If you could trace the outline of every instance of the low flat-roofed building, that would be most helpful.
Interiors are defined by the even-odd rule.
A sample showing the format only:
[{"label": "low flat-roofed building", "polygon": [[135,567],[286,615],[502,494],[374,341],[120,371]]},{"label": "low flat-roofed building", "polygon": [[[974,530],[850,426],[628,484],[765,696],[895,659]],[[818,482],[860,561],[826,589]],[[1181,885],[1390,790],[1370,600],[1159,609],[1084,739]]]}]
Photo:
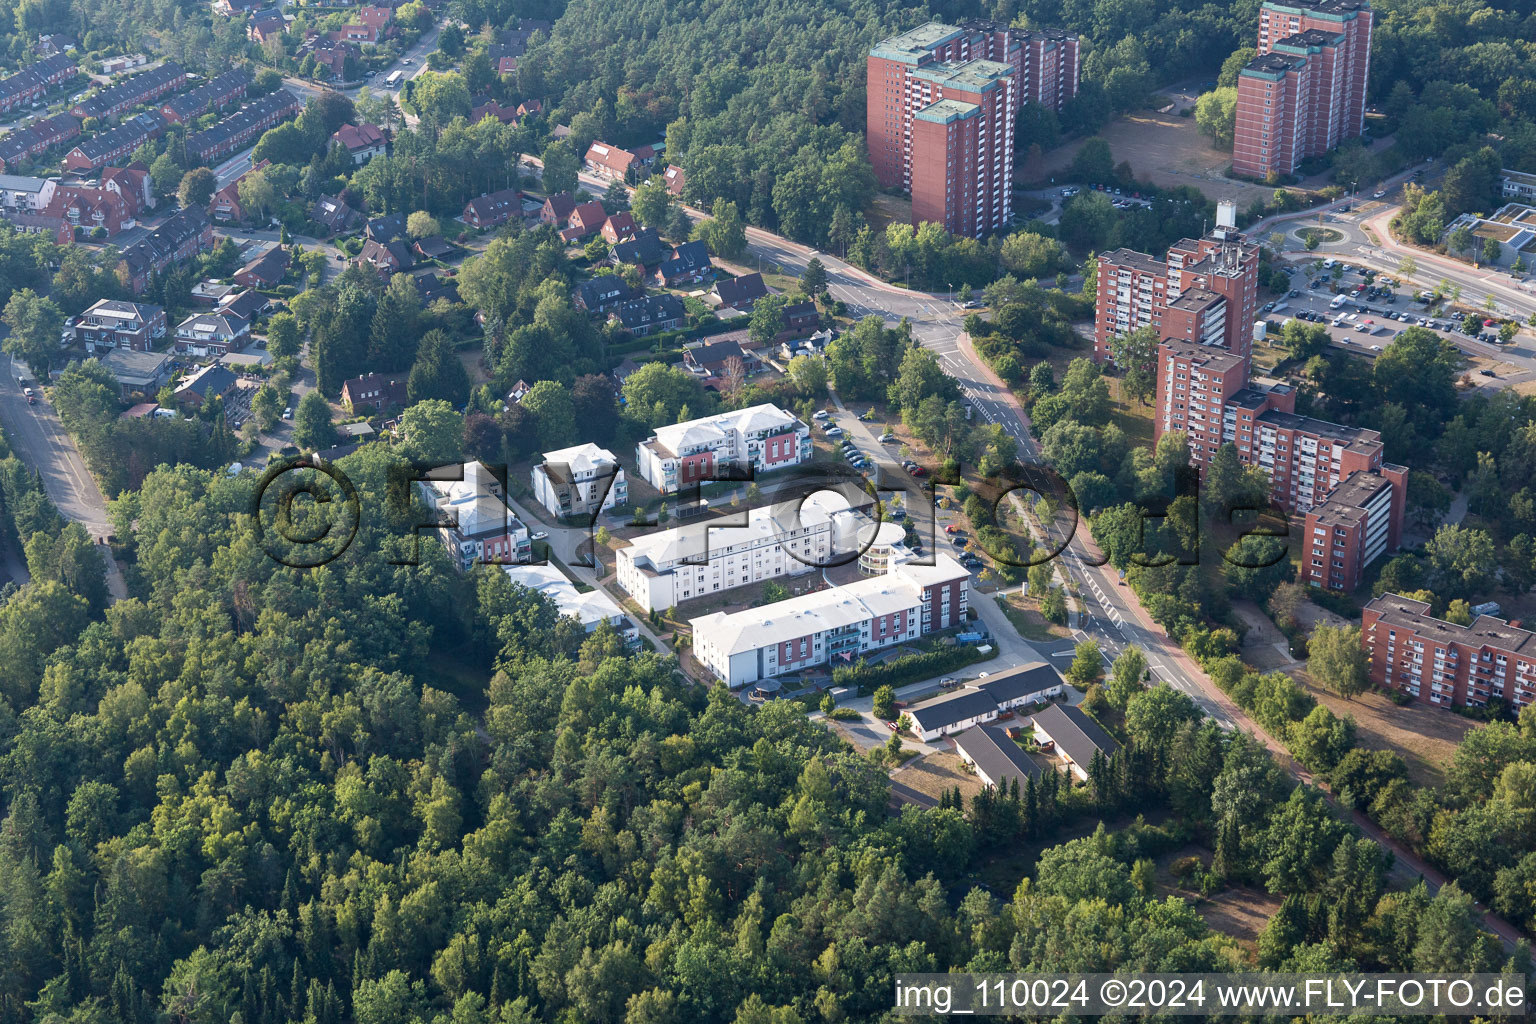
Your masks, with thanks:
[{"label": "low flat-roofed building", "polygon": [[605,623],[612,625],[629,644],[638,643],[638,628],[626,615],[620,606],[599,589],[583,592],[554,566],[547,564],[504,565],[504,570],[512,582],[546,596],[554,602],[561,615],[574,617],[589,634]]},{"label": "low flat-roofed building", "polygon": [[120,388],[120,398],[126,400],[131,394],[155,396],[170,377],[170,355],[166,353],[113,349],[100,354],[97,358],[113,375]]}]

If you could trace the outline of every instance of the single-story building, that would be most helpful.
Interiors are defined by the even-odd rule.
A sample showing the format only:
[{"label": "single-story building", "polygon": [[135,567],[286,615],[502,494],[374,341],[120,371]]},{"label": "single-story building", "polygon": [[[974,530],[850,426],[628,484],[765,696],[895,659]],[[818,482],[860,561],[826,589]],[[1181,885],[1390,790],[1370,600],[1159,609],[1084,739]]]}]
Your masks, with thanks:
[{"label": "single-story building", "polygon": [[227,396],[238,384],[238,378],[231,370],[219,363],[213,363],[203,368],[181,382],[176,388],[174,394],[176,403],[181,409],[199,408],[211,398]]},{"label": "single-story building", "polygon": [[962,760],[973,767],[978,778],[990,787],[1001,788],[1014,781],[1022,788],[1029,778],[1038,778],[1044,772],[1007,733],[1002,727],[984,726],[968,730],[955,738],[955,747]]},{"label": "single-story building", "polygon": [[998,705],[993,697],[976,689],[966,688],[950,695],[915,708],[907,709],[906,714],[911,718],[913,732],[925,742],[965,730],[979,724],[994,721],[998,714]]},{"label": "single-story building", "polygon": [[718,280],[711,291],[721,305],[748,312],[758,299],[768,295],[765,283],[760,273],[755,272],[743,276]]},{"label": "single-story building", "polygon": [[1072,705],[1050,704],[1031,718],[1036,740],[1043,746],[1051,746],[1076,778],[1086,781],[1090,764],[1095,753],[1108,757],[1119,749],[1119,744],[1080,707]]},{"label": "single-story building", "polygon": [[1041,704],[1063,693],[1064,679],[1051,664],[1041,663],[989,676],[972,684],[977,689],[993,697],[1000,710],[1011,710],[1027,704]]},{"label": "single-story building", "polygon": [[234,276],[235,281],[248,288],[271,288],[281,283],[287,272],[290,261],[288,252],[283,246],[279,245],[268,249],[240,269]]}]

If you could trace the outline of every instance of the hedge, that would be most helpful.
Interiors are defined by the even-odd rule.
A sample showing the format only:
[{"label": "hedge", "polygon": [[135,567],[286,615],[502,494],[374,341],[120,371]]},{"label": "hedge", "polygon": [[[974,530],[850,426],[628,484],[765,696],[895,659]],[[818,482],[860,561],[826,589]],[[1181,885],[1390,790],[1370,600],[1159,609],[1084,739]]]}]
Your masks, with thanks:
[{"label": "hedge", "polygon": [[870,665],[862,659],[855,664],[834,669],[832,680],[834,686],[857,686],[861,694],[868,693],[883,685],[897,687],[959,669],[996,655],[995,645],[991,654],[981,654],[974,645],[958,645],[927,652],[905,655],[877,665]]}]

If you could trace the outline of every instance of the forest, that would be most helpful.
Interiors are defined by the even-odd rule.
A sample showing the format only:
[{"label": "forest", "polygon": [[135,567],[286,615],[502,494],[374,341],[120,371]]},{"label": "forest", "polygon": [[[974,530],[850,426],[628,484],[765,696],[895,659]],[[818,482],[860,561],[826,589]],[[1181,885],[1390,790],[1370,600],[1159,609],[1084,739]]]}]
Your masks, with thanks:
[{"label": "forest", "polygon": [[1077,787],[1063,780],[890,815],[884,770],[851,752],[793,701],[750,710],[728,692],[684,685],[669,657],[627,656],[607,629],[589,636],[492,566],[461,576],[433,543],[408,565],[410,512],[384,497],[394,454],[376,444],[340,461],[371,511],[345,555],[317,571],[290,570],[267,557],[249,526],[252,477],[164,467],[112,507],[130,542],[132,596],[109,607],[74,538],[14,459],[0,460],[4,529],[24,542],[34,581],[0,607],[0,787],[0,1020],[249,1022],[724,1022],[742,1024],[888,1020],[891,976],[907,970],[1222,969],[1248,963],[1248,953],[1208,926],[1189,901],[1157,891],[1152,860],[1195,842],[1215,852],[1178,868],[1197,891],[1252,884],[1284,898],[1254,953],[1263,968],[1526,969],[1480,929],[1470,895],[1389,885],[1390,857],[1342,824],[1314,790],[1294,788],[1259,743],[1206,722],[1179,692],[1116,683],[1109,720],[1128,746]]}]

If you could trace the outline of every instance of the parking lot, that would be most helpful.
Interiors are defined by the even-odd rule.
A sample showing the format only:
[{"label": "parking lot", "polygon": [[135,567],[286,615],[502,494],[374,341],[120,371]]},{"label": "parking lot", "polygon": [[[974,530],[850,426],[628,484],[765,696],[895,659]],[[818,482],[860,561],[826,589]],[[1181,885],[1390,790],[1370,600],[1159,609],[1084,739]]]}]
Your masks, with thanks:
[{"label": "parking lot", "polygon": [[1337,284],[1346,291],[1334,294],[1330,267],[1315,275],[1309,266],[1299,271],[1293,280],[1298,286],[1287,295],[1262,309],[1272,331],[1282,327],[1292,317],[1325,326],[1334,344],[1368,356],[1380,351],[1410,325],[1423,327],[1462,343],[1469,337],[1491,344],[1498,344],[1497,326],[1487,325],[1477,334],[1467,336],[1460,319],[1431,315],[1429,306],[1382,283],[1398,284],[1383,276],[1368,284],[1357,268],[1347,268]]}]

